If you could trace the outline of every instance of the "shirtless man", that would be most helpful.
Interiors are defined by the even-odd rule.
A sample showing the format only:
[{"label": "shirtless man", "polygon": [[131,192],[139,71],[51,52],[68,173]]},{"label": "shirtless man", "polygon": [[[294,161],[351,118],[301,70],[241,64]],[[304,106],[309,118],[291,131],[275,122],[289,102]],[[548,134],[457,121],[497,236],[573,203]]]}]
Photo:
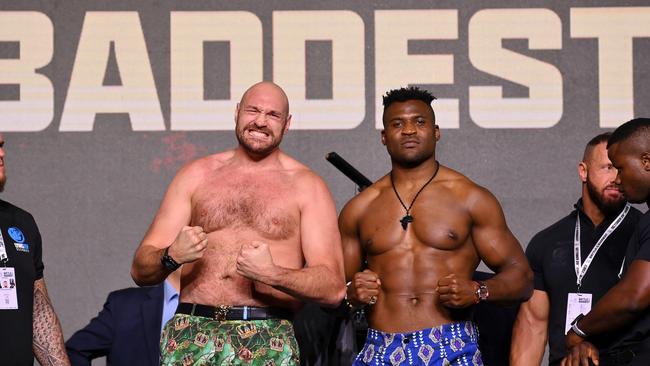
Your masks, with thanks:
[{"label": "shirtless man", "polygon": [[290,320],[293,312],[306,300],[329,306],[337,306],[344,297],[342,254],[337,227],[335,206],[325,183],[311,170],[281,151],[278,147],[291,121],[287,97],[280,87],[270,82],[260,82],[246,91],[236,109],[236,134],[239,144],[235,149],[208,156],[192,162],[180,170],[170,185],[157,214],[135,255],[131,273],[136,283],[141,286],[159,283],[178,266],[182,264],[180,303],[176,314],[164,329],[161,342],[162,365],[251,364],[299,365],[298,350]]},{"label": "shirtless man", "polygon": [[[518,301],[527,299],[532,294],[532,274],[520,245],[507,227],[500,205],[491,193],[454,170],[440,165],[435,158],[435,146],[441,135],[430,103],[436,98],[416,87],[389,91],[383,99],[384,109],[381,141],[386,146],[392,162],[392,171],[350,201],[344,208],[339,218],[339,225],[342,236],[346,276],[349,280],[346,298],[351,308],[369,305],[367,309],[370,328],[365,344],[354,365],[414,364],[421,365],[480,365],[482,361],[477,346],[478,336],[474,325],[470,322],[471,306],[480,301]],[[483,283],[471,281],[472,275],[481,260],[498,274]],[[367,268],[361,272],[364,257],[367,261]]]}]

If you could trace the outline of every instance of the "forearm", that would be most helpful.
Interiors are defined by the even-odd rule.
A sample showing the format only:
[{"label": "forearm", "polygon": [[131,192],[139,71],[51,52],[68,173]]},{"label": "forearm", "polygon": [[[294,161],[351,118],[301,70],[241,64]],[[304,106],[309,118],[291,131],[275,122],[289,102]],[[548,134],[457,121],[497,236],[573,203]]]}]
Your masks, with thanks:
[{"label": "forearm", "polygon": [[33,323],[33,351],[39,363],[43,366],[66,365],[70,365],[65,349],[61,326],[46,291],[43,286],[36,285],[34,292]]},{"label": "forearm", "polygon": [[341,276],[334,273],[325,266],[320,266],[308,267],[300,269],[292,269],[276,266],[274,273],[266,276],[261,276],[258,280],[279,290],[302,300],[315,302],[325,306],[333,307],[338,306],[345,294],[345,286]]},{"label": "forearm", "polygon": [[623,326],[630,323],[640,315],[646,309],[640,305],[633,295],[624,290],[614,287],[596,305],[585,317],[578,322],[578,327],[589,336],[598,335],[618,329]]},{"label": "forearm", "polygon": [[516,263],[507,267],[488,280],[484,281],[487,285],[489,293],[488,301],[507,303],[519,302],[528,300],[531,296],[533,292],[533,276],[531,271],[526,264]]},{"label": "forearm", "polygon": [[150,286],[158,284],[164,281],[171,272],[171,271],[163,266],[160,260],[163,254],[164,250],[148,245],[142,245],[136,252],[131,270],[131,275],[135,283],[140,286]]},{"label": "forearm", "polygon": [[547,341],[547,330],[546,326],[539,326],[524,319],[517,318],[514,324],[512,338],[509,361],[511,365],[532,366],[538,366],[541,364],[545,350],[545,346]]}]

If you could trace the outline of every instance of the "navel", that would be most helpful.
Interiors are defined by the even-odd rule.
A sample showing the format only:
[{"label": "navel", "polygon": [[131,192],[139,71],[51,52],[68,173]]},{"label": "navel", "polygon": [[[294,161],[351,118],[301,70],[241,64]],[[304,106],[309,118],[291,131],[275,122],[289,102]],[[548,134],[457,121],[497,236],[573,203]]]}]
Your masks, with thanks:
[{"label": "navel", "polygon": [[457,240],[458,238],[458,234],[457,234],[453,231],[450,230],[448,233],[448,237],[453,240]]}]

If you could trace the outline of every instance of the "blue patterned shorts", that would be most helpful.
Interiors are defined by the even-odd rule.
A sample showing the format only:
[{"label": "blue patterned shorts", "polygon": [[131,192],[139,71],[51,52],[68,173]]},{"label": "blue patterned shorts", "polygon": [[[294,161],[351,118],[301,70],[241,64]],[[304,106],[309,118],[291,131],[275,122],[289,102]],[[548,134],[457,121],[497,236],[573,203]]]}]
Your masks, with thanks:
[{"label": "blue patterned shorts", "polygon": [[419,365],[447,366],[448,365],[479,366],[483,365],[480,352],[478,348],[478,331],[475,325],[469,321],[465,321],[440,325],[436,327],[407,333],[387,333],[369,329],[364,347],[355,360],[352,366]]}]

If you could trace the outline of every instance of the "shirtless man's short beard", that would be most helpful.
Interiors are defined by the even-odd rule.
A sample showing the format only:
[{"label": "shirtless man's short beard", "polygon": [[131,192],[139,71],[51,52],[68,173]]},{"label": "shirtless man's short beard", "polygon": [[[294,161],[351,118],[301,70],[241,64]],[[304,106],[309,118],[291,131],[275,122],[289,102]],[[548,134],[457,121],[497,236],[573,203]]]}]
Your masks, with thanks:
[{"label": "shirtless man's short beard", "polygon": [[[282,135],[278,139],[270,129],[266,128],[257,128],[252,123],[247,126],[236,131],[236,136],[239,143],[246,151],[258,156],[265,156],[269,154],[279,146],[282,140]],[[250,130],[253,131],[259,131],[268,134],[271,140],[266,143],[262,143],[253,139],[245,137],[245,133]]]}]

